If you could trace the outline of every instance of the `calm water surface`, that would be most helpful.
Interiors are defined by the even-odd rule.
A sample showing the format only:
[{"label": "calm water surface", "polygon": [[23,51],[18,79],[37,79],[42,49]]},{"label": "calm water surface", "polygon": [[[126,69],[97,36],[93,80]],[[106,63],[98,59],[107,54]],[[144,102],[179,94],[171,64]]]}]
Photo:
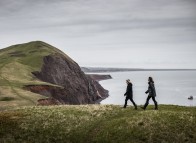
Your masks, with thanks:
[{"label": "calm water surface", "polygon": [[[196,71],[134,71],[130,72],[123,72],[103,73],[100,74],[109,74],[111,75],[113,79],[101,81],[100,83],[105,89],[109,90],[109,95],[111,95],[100,103],[103,104],[108,104],[123,105],[124,103],[124,98],[125,100],[124,94],[126,89],[126,85],[125,81],[126,79],[130,79],[132,81],[133,85],[133,98],[138,105],[140,105],[144,104],[147,97],[145,93],[148,87],[147,81],[149,76],[151,76],[154,78],[157,95],[157,100],[159,104],[171,104],[175,105],[192,106],[196,106]],[[188,100],[187,98],[192,95],[195,98],[192,100]],[[129,100],[128,105],[132,104]],[[152,100],[149,104],[153,104]]]}]

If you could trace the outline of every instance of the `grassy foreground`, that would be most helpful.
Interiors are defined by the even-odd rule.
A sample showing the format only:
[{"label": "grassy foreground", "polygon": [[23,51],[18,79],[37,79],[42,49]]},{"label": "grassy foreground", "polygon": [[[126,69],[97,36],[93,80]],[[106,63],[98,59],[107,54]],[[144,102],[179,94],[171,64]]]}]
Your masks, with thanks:
[{"label": "grassy foreground", "polygon": [[32,143],[37,143],[41,142],[46,143],[52,143],[59,142],[57,143],[82,142],[86,143],[97,142],[102,142],[137,143],[143,142],[156,143],[174,142],[178,143],[185,142],[196,142],[196,107],[183,107],[177,106],[161,105],[158,111],[153,110],[153,106],[149,106],[146,112],[140,109],[136,111],[131,107],[124,109],[119,106],[107,105],[92,105],[70,106],[66,105],[64,106],[47,106],[26,107],[12,110],[2,111],[0,113],[0,142],[3,143],[25,142]]}]

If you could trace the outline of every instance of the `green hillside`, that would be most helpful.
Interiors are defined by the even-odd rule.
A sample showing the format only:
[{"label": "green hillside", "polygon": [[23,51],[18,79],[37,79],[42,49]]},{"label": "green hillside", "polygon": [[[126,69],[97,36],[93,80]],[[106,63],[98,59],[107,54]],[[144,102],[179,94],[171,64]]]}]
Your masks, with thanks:
[{"label": "green hillside", "polygon": [[73,106],[67,105],[65,106],[46,106],[28,107],[0,112],[0,143],[22,143],[26,142],[31,143],[52,143],[56,142],[61,143],[70,143],[74,142],[89,143],[95,142],[106,143],[153,143],[196,143],[196,107],[186,107],[161,105],[159,110],[153,110],[153,106],[149,106],[147,111],[140,110],[134,110],[133,107],[124,109],[119,106],[107,105],[83,105]]},{"label": "green hillside", "polygon": [[46,98],[45,97],[28,91],[23,90],[23,86],[26,85],[37,85],[41,84],[43,85],[47,85],[50,83],[46,83],[39,80],[34,77],[31,73],[31,72],[36,71],[40,71],[43,61],[43,57],[52,54],[57,54],[57,53],[67,57],[71,62],[75,62],[65,54],[56,48],[46,43],[40,41],[36,41],[34,42],[30,42],[28,43],[11,46],[7,48],[3,49],[0,50],[0,105],[1,105],[0,109],[8,108],[10,107],[11,108],[16,106],[31,105],[35,105],[38,99],[42,98]]}]

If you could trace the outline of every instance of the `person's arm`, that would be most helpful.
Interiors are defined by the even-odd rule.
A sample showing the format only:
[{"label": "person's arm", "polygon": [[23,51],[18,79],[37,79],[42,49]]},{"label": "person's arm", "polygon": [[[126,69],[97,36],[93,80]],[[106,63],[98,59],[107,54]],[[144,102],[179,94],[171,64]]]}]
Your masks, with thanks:
[{"label": "person's arm", "polygon": [[124,96],[126,96],[128,92],[128,85],[125,93]]},{"label": "person's arm", "polygon": [[148,89],[145,93],[147,93],[145,94],[149,93],[149,91]]},{"label": "person's arm", "polygon": [[132,85],[130,84],[127,85],[126,93],[123,95],[128,95],[131,91],[132,93]]},{"label": "person's arm", "polygon": [[155,97],[156,96],[156,92],[154,84],[151,84],[151,87],[152,93]]},{"label": "person's arm", "polygon": [[150,88],[149,90],[150,86],[148,86],[148,90],[145,92],[146,94],[149,93],[149,92]]}]

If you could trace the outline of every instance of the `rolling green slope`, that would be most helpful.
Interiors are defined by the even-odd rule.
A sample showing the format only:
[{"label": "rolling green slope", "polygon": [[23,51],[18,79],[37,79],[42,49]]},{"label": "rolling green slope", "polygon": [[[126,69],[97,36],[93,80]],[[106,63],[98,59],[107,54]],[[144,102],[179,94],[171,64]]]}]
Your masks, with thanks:
[{"label": "rolling green slope", "polygon": [[149,106],[146,111],[140,110],[135,110],[129,107],[124,109],[119,106],[105,105],[82,105],[73,106],[67,105],[65,106],[46,106],[28,107],[0,112],[0,142],[5,143],[16,143],[20,142],[41,143],[45,142],[50,143],[58,142],[59,143],[70,143],[74,142],[89,143],[95,142],[102,143],[187,143],[196,143],[196,107],[185,107],[160,105],[159,110],[153,110],[153,106]]},{"label": "rolling green slope", "polygon": [[[30,42],[28,43],[11,46],[0,50],[0,106],[1,104],[0,109],[8,108],[11,107],[27,105],[34,105],[36,104],[38,99],[46,97],[27,91],[23,90],[24,85],[51,85],[51,84],[44,82],[41,81],[35,78],[31,73],[31,72],[36,71],[40,71],[43,61],[43,57],[52,54],[60,54],[66,57],[70,62],[75,62],[65,54],[56,48],[46,43],[39,41],[33,41],[35,42]],[[55,86],[57,85],[52,85]]]}]

